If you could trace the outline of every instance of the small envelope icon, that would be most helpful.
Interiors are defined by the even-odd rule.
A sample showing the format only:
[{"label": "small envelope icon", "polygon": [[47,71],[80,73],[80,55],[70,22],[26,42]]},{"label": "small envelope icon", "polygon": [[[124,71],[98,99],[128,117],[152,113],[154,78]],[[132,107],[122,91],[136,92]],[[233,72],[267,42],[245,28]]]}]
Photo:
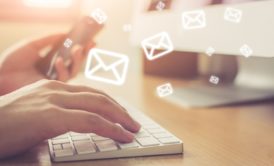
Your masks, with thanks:
[{"label": "small envelope icon", "polygon": [[229,8],[226,8],[224,16],[224,19],[231,22],[239,23],[241,21],[242,15],[242,11],[238,9],[227,7]]},{"label": "small envelope icon", "polygon": [[208,47],[206,51],[206,53],[208,56],[212,56],[215,52],[215,49],[212,47]]},{"label": "small envelope icon", "polygon": [[210,82],[217,85],[219,83],[220,79],[219,77],[212,75],[209,80],[209,82]]},{"label": "small envelope icon", "polygon": [[194,29],[202,28],[206,27],[206,15],[204,11],[202,10],[196,10],[192,11],[184,12],[182,14],[182,20],[183,28],[187,30]]},{"label": "small envelope icon", "polygon": [[253,51],[248,45],[244,44],[240,49],[241,54],[247,58],[251,56],[253,53]]},{"label": "small envelope icon", "polygon": [[161,85],[157,87],[157,93],[159,97],[165,97],[171,95],[173,92],[173,88],[171,84],[170,83],[166,83],[166,84]]},{"label": "small envelope icon", "polygon": [[91,49],[89,53],[85,70],[85,76],[89,79],[99,81],[106,83],[117,85],[121,85],[124,83],[126,76],[128,68],[129,63],[129,59],[128,56],[121,54],[108,51],[99,49]]},{"label": "small envelope icon", "polygon": [[154,60],[168,54],[174,50],[174,48],[173,43],[172,43],[168,33],[164,32],[159,33],[144,40],[143,40],[141,44],[144,50],[144,52],[148,60]]},{"label": "small envelope icon", "polygon": [[97,20],[95,21],[99,24],[103,24],[108,18],[108,17],[104,11],[98,8],[96,9],[91,13],[91,17],[95,20]]}]

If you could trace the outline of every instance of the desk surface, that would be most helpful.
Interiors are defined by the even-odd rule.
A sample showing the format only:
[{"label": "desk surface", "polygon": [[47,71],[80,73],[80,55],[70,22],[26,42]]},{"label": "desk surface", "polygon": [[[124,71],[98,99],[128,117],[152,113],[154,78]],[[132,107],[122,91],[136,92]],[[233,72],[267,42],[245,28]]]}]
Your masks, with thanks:
[{"label": "desk surface", "polygon": [[[51,162],[48,152],[47,142],[44,142],[24,154],[0,162],[0,165],[72,165],[89,165],[103,166],[107,165],[120,166],[149,165],[153,166],[160,165],[170,165],[174,166],[191,165],[211,165],[209,166],[232,165],[265,166],[274,164],[274,102],[267,102],[248,105],[241,105],[230,107],[222,107],[210,109],[185,109],[167,102],[157,97],[154,90],[156,86],[165,82],[162,78],[138,75],[134,75],[123,87],[112,87],[104,85],[98,85],[91,81],[85,80],[81,75],[71,83],[78,83],[88,85],[102,89],[114,95],[118,95],[127,99],[129,103],[143,111],[149,116],[184,141],[184,155],[174,155],[147,157],[102,160],[78,162],[64,163],[57,164]],[[168,80],[175,86],[183,86],[191,83],[178,80]]]}]

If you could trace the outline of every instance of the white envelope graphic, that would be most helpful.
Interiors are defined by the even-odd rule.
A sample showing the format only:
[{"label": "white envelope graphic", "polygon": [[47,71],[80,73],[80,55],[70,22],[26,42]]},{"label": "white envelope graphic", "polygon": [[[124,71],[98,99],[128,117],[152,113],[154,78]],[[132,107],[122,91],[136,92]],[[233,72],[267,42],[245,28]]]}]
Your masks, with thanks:
[{"label": "white envelope graphic", "polygon": [[170,83],[166,83],[166,84],[161,85],[157,87],[157,93],[159,97],[165,97],[171,95],[173,93],[173,89],[171,84]]},{"label": "white envelope graphic", "polygon": [[245,44],[246,45],[243,45],[240,49],[241,54],[247,58],[251,56],[252,56],[253,52],[253,51],[249,46]]},{"label": "white envelope graphic", "polygon": [[212,75],[209,80],[209,82],[210,82],[217,85],[218,84],[220,80],[219,77]]},{"label": "white envelope graphic", "polygon": [[95,21],[99,24],[103,24],[108,18],[108,17],[104,11],[98,8],[96,9],[91,13],[91,17],[95,20],[97,20]]},{"label": "white envelope graphic", "polygon": [[231,22],[239,23],[241,21],[242,15],[242,11],[238,9],[232,8],[226,8],[224,16],[224,19]]},{"label": "white envelope graphic", "polygon": [[187,30],[194,29],[202,28],[206,27],[206,15],[204,11],[202,10],[196,10],[192,11],[184,12],[182,14],[182,20],[183,28]]},{"label": "white envelope graphic", "polygon": [[215,52],[216,50],[212,47],[208,47],[206,51],[206,53],[208,56],[212,56]]},{"label": "white envelope graphic", "polygon": [[[106,83],[117,85],[121,85],[124,83],[126,76],[128,68],[129,62],[129,58],[125,55],[108,51],[99,49],[92,49],[89,53],[86,66],[85,72],[85,76],[89,79],[99,81]],[[104,61],[107,59],[112,59],[109,61]]]},{"label": "white envelope graphic", "polygon": [[174,47],[168,34],[169,33],[163,32],[160,33],[155,35],[144,40],[143,40],[141,44],[144,50],[144,52],[148,60],[154,60],[168,54],[174,50]]}]

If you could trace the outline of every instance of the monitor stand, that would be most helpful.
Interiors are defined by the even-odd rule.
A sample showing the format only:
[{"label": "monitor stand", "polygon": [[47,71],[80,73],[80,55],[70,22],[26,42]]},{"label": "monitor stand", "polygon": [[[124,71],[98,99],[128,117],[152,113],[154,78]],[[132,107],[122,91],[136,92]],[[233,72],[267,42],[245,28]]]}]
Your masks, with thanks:
[{"label": "monitor stand", "polygon": [[237,57],[238,65],[238,73],[236,78],[234,82],[230,84],[219,85],[203,84],[197,84],[186,87],[175,88],[173,95],[166,98],[165,99],[172,102],[184,107],[212,107],[245,103],[248,103],[256,101],[267,100],[274,98],[274,58],[263,58],[249,57],[251,58]]}]

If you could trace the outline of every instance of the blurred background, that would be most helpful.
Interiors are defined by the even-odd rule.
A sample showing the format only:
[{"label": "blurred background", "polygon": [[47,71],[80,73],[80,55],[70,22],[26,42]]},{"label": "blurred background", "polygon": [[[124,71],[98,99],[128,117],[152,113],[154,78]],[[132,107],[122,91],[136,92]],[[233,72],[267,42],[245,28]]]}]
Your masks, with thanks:
[{"label": "blurred background", "polygon": [[13,1],[0,0],[0,34],[1,32],[0,49],[1,53],[5,49],[19,40],[26,38],[62,32],[65,33],[69,30],[77,18],[81,15],[88,15],[96,8],[102,8],[109,17],[107,24],[96,40],[98,47],[115,51],[134,56],[138,54],[138,49],[130,46],[129,39],[129,34],[123,30],[123,25],[131,23],[132,5],[133,1],[127,0],[117,0],[113,1],[107,0],[54,0],[11,0]]},{"label": "blurred background", "polygon": [[[1,35],[0,44],[0,52],[19,40],[26,38],[61,32],[68,32],[75,21],[82,15],[89,15],[95,8],[101,8],[109,17],[107,24],[103,30],[96,39],[97,44],[98,47],[123,53],[132,56],[136,56],[140,55],[141,51],[140,47],[137,47],[130,44],[130,33],[123,30],[127,24],[131,24],[134,20],[132,19],[138,10],[139,4],[141,2],[152,3],[160,0],[149,0],[145,1],[131,0],[117,0],[113,1],[109,0],[11,0],[13,1],[0,0],[0,31]],[[212,4],[216,4],[216,2],[232,3],[236,3],[251,1],[255,0],[205,0],[201,1],[179,0],[162,0],[168,4],[177,4],[172,6],[173,11],[179,10],[180,11],[190,8],[198,8]],[[199,67],[202,71],[206,70],[208,57],[203,56],[199,56]],[[134,31],[134,27],[130,28]]]}]

